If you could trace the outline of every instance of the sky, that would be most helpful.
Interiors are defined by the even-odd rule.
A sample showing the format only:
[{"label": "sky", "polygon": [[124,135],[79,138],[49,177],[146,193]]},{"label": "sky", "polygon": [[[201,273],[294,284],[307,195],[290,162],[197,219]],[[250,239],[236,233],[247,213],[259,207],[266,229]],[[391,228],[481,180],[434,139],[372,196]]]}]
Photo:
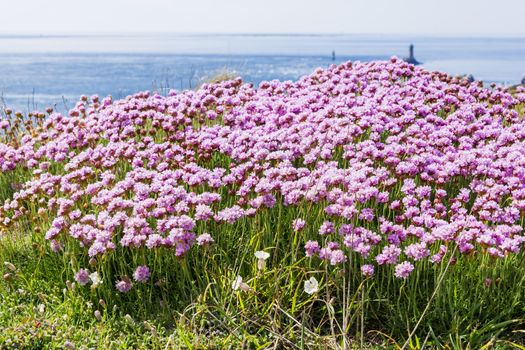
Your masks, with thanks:
[{"label": "sky", "polygon": [[307,33],[410,34],[458,36],[525,36],[525,0],[304,0],[88,0],[0,0],[0,34],[71,34],[144,33],[156,32],[185,33]]}]

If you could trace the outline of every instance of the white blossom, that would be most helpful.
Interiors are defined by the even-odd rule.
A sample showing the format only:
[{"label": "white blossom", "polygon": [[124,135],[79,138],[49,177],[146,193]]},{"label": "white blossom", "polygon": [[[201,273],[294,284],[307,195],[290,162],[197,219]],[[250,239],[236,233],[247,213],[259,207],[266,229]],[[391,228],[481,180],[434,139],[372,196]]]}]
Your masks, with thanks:
[{"label": "white blossom", "polygon": [[311,277],[310,279],[304,282],[304,290],[306,293],[311,295],[315,293],[319,290],[319,286],[318,281],[314,278],[316,277]]}]

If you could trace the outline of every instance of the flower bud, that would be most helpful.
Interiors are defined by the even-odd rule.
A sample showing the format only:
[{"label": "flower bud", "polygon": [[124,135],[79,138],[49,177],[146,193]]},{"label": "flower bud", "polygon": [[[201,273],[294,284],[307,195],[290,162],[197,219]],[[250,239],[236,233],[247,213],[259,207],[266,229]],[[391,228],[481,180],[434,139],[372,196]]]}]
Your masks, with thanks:
[{"label": "flower bud", "polygon": [[102,320],[101,312],[99,310],[95,310],[94,313],[94,315],[97,320],[97,321],[101,322]]}]

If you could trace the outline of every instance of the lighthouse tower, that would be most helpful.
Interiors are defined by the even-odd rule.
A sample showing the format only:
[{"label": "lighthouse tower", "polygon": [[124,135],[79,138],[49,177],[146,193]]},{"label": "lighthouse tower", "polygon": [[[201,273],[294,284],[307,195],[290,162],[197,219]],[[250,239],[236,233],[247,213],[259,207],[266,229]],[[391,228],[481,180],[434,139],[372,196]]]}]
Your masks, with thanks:
[{"label": "lighthouse tower", "polygon": [[409,49],[409,57],[406,57],[404,60],[408,63],[416,65],[420,64],[420,62],[415,59],[414,54],[414,45],[412,44],[410,44]]}]

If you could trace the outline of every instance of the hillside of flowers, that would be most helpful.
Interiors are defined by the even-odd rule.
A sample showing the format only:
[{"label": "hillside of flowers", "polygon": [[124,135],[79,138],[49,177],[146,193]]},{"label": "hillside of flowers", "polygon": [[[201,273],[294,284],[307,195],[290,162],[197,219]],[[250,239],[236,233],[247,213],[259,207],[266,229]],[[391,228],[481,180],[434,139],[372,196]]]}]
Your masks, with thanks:
[{"label": "hillside of flowers", "polygon": [[[314,305],[330,287],[339,301],[345,294],[360,300],[363,281],[371,288],[416,285],[425,282],[431,292],[447,283],[440,280],[446,272],[475,271],[479,265],[506,266],[522,259],[525,212],[525,88],[511,94],[502,88],[490,88],[442,73],[430,72],[392,57],[391,61],[351,62],[316,71],[295,81],[270,81],[254,86],[239,79],[203,85],[198,90],[172,91],[166,96],[145,91],[120,100],[83,96],[67,116],[52,111],[23,115],[7,109],[0,121],[0,232],[4,237],[29,236],[47,254],[64,263],[64,279],[75,280],[77,290],[110,300],[129,302],[125,295],[147,295],[159,288],[180,295],[200,288],[190,284],[199,275],[199,286],[213,284],[229,295],[257,300],[268,304],[274,296],[260,279],[289,265],[297,266],[285,283],[294,305],[287,313],[304,314],[306,305],[311,322],[323,317],[327,305]],[[208,268],[223,272],[221,284],[213,277],[204,278],[208,261],[227,261],[232,264]],[[368,311],[361,319],[363,329],[371,327],[390,328]],[[431,295],[414,297],[414,309],[420,313]],[[480,275],[479,288],[497,282]],[[172,282],[183,277],[185,286]],[[339,291],[346,283],[352,291]],[[348,305],[348,298],[338,306]]]}]

